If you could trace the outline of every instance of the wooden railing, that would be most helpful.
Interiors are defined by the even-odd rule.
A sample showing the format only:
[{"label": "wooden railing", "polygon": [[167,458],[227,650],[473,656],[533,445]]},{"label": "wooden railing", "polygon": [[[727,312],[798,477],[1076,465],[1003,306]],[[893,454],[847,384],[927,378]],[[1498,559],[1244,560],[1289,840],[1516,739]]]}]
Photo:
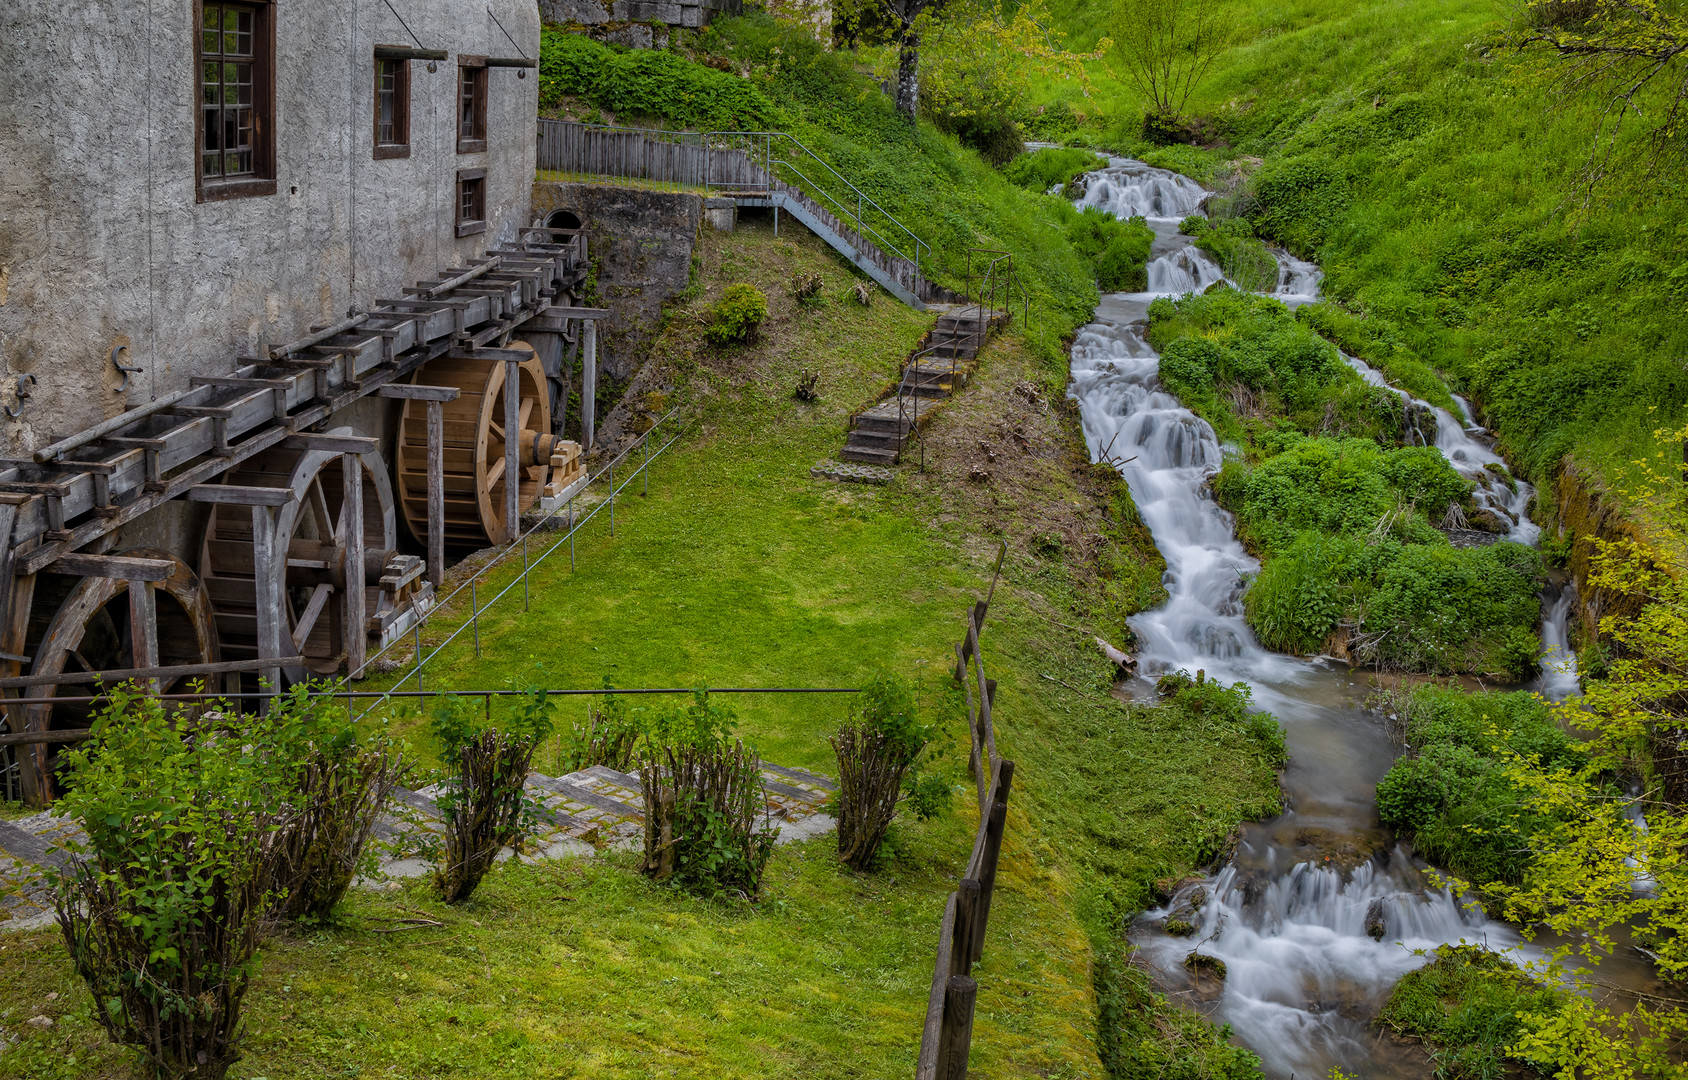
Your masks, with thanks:
[{"label": "wooden railing", "polygon": [[976,603],[968,614],[966,637],[957,647],[956,677],[967,689],[971,748],[969,762],[979,796],[980,820],[971,857],[956,891],[949,896],[943,917],[916,1075],[917,1080],[962,1080],[966,1077],[978,984],[971,976],[972,965],[982,959],[1015,764],[997,754],[992,716],[996,682],[985,675],[978,643],[1007,548],[1002,544],[986,599]]}]

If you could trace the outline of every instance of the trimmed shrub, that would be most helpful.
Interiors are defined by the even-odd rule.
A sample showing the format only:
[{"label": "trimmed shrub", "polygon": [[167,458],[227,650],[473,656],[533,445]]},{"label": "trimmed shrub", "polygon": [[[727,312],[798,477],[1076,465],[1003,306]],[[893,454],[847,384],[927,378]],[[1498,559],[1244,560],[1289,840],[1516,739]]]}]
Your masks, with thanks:
[{"label": "trimmed shrub", "polygon": [[726,345],[741,342],[751,337],[768,314],[766,297],[754,286],[743,282],[728,286],[724,291],[721,300],[711,309],[704,333],[708,339],[718,345]]},{"label": "trimmed shrub", "polygon": [[434,884],[444,902],[457,903],[468,898],[493,864],[499,851],[516,843],[528,827],[531,808],[523,790],[536,748],[551,733],[553,707],[542,689],[521,700],[517,716],[503,729],[493,726],[489,717],[483,719],[478,703],[454,696],[435,699],[429,723],[449,773],[436,800],[445,819],[445,840],[441,860],[435,869]]},{"label": "trimmed shrub", "polygon": [[585,725],[571,724],[559,766],[563,772],[574,772],[594,766],[603,766],[619,771],[626,771],[631,765],[642,729],[637,719],[630,715],[625,700],[612,693],[606,693],[599,705],[589,706]]},{"label": "trimmed shrub", "polygon": [[830,740],[838,760],[840,775],[837,836],[840,857],[852,870],[863,871],[872,866],[903,792],[905,775],[928,743],[930,729],[919,721],[911,688],[901,679],[884,672],[875,675],[865,686],[848,720]]},{"label": "trimmed shrub", "polygon": [[312,698],[304,686],[297,686],[284,701],[285,714],[298,717],[297,730],[291,733],[291,759],[299,764],[286,825],[275,838],[276,915],[290,920],[328,918],[358,873],[370,833],[385,802],[407,769],[394,742],[384,729],[363,734],[329,698]]},{"label": "trimmed shrub", "polygon": [[736,718],[730,710],[713,705],[705,692],[698,692],[692,705],[656,715],[639,750],[639,769],[645,806],[643,873],[657,880],[669,880],[703,895],[729,894],[755,899],[778,831],[769,820],[757,753],[732,736]]},{"label": "trimmed shrub", "polygon": [[231,708],[211,709],[196,718],[168,716],[161,702],[122,685],[95,718],[90,743],[66,756],[73,779],[59,808],[84,828],[87,838],[56,882],[57,918],[71,962],[94,996],[94,1015],[115,1042],[137,1048],[160,1077],[220,1079],[240,1056],[241,1014],[261,926],[273,902],[272,837],[287,824],[288,797],[296,777],[287,730],[297,720],[286,700],[268,716],[241,715]]}]

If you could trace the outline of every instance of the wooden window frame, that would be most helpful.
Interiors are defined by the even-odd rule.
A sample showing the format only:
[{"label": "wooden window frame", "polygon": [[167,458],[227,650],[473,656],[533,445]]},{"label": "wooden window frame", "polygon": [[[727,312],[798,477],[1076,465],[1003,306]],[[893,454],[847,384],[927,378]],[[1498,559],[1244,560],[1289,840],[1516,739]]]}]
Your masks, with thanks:
[{"label": "wooden window frame", "polygon": [[[454,121],[457,131],[457,154],[486,152],[488,148],[488,78],[487,57],[459,54],[459,75],[454,102]],[[465,80],[469,80],[475,92],[469,133],[464,132],[462,120],[462,103]]]},{"label": "wooden window frame", "polygon": [[[410,136],[411,75],[409,59],[379,56],[374,57],[374,78],[372,134],[374,160],[407,158],[411,155]],[[384,143],[381,138],[381,84],[383,64],[398,64],[398,70],[394,88],[394,115],[393,124],[396,140]]]},{"label": "wooden window frame", "polygon": [[253,88],[253,174],[230,180],[204,176],[205,111],[202,99],[204,20],[205,0],[194,0],[192,67],[194,114],[194,172],[197,203],[275,194],[277,190],[275,143],[275,10],[273,0],[237,0],[241,5],[254,9]]},{"label": "wooden window frame", "polygon": [[[483,168],[458,170],[455,190],[455,208],[456,236],[460,238],[486,232],[488,228],[486,205],[486,182],[487,170]],[[479,181],[480,218],[464,218],[463,213],[464,186],[466,181]]]}]

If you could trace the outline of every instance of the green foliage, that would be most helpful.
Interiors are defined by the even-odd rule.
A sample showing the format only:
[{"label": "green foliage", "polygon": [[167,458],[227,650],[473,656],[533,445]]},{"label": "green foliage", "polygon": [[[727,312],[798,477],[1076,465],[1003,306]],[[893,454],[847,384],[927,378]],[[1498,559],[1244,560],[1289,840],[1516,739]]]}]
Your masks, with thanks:
[{"label": "green foliage", "polygon": [[1421,686],[1389,702],[1411,753],[1399,759],[1377,787],[1380,818],[1385,824],[1412,836],[1415,848],[1425,857],[1470,881],[1518,884],[1530,873],[1532,848],[1553,823],[1549,816],[1529,807],[1505,766],[1518,757],[1552,769],[1581,758],[1543,700],[1527,692],[1470,694],[1453,687]]},{"label": "green foliage", "polygon": [[1199,670],[1193,679],[1185,670],[1161,676],[1157,683],[1157,692],[1167,700],[1169,707],[1187,716],[1242,727],[1257,742],[1265,760],[1279,768],[1287,762],[1287,748],[1282,727],[1271,713],[1252,709],[1252,691],[1246,683],[1239,682],[1228,685],[1209,679]]},{"label": "green foliage", "polygon": [[553,109],[564,95],[578,96],[596,106],[627,114],[664,118],[683,127],[702,130],[753,130],[767,127],[775,120],[776,108],[756,86],[732,74],[690,62],[672,53],[646,49],[623,50],[548,26],[542,32],[539,74],[540,108]]},{"label": "green foliage", "polygon": [[1479,945],[1444,945],[1436,949],[1431,963],[1399,979],[1377,1021],[1399,1035],[1421,1040],[1431,1049],[1437,1076],[1452,1080],[1501,1080],[1516,1073],[1509,1050],[1525,1029],[1524,1015],[1549,1016],[1559,1013],[1568,995],[1537,983],[1504,956]]},{"label": "green foliage", "polygon": [[[569,773],[600,764],[621,772],[629,768],[640,737],[645,734],[644,713],[629,710],[626,699],[607,691],[598,706],[589,708],[585,724],[571,723],[565,736],[559,766],[560,772]],[[606,677],[605,690],[611,689]]]},{"label": "green foliage", "polygon": [[1107,1075],[1115,1080],[1155,1077],[1165,1080],[1259,1080],[1263,1076],[1257,1055],[1230,1042],[1230,1027],[1210,1025],[1195,1012],[1174,1006],[1153,989],[1149,972],[1142,966],[1132,964],[1106,947],[1097,948],[1094,976],[1097,1001],[1097,1050]]},{"label": "green foliage", "polygon": [[[840,858],[853,869],[861,871],[872,867],[908,781],[919,791],[919,779],[909,774],[931,737],[932,727],[918,719],[912,686],[903,678],[882,670],[874,675],[861,690],[850,717],[830,740],[836,752],[840,781],[837,797],[837,835]],[[922,793],[922,820],[943,809],[939,795],[929,789]]]},{"label": "green foliage", "polygon": [[1346,171],[1327,158],[1308,156],[1274,159],[1261,167],[1252,177],[1252,193],[1257,205],[1252,218],[1258,231],[1304,257],[1313,255],[1340,221],[1350,202]]},{"label": "green foliage", "polygon": [[656,710],[642,721],[642,731],[646,742],[652,746],[663,745],[707,748],[725,745],[731,741],[737,728],[738,716],[731,707],[719,704],[703,690],[696,690],[691,704]]},{"label": "green foliage", "polygon": [[[1255,238],[1254,230],[1246,218],[1231,217],[1209,222],[1195,233],[1194,245],[1212,255],[1227,277],[1245,292],[1270,293],[1277,289],[1279,267],[1276,260],[1261,241]],[[1181,224],[1180,232],[1189,232],[1190,219]]]},{"label": "green foliage", "polygon": [[1076,250],[1092,263],[1100,290],[1105,292],[1141,290],[1146,287],[1145,266],[1155,235],[1141,216],[1123,220],[1089,206],[1080,211],[1062,203],[1059,215],[1065,225],[1068,238]]},{"label": "green foliage", "polygon": [[1001,172],[1010,182],[1036,192],[1049,192],[1053,189],[1062,188],[1084,173],[1104,168],[1107,163],[1106,158],[1090,150],[1076,147],[1043,148],[1009,160]]},{"label": "green foliage", "polygon": [[767,301],[763,293],[753,285],[740,283],[728,286],[720,300],[712,309],[704,333],[708,339],[719,346],[742,342],[753,336],[767,315]]},{"label": "green foliage", "polygon": [[163,1077],[221,1077],[240,1056],[242,1011],[261,924],[273,899],[269,838],[285,821],[296,775],[297,697],[284,699],[268,716],[243,716],[228,706],[210,708],[198,719],[170,717],[159,700],[120,685],[93,719],[91,742],[67,755],[72,782],[59,810],[82,825],[87,837],[57,881],[57,916],[68,953],[93,996],[95,1016],[115,1042],[135,1047]]}]

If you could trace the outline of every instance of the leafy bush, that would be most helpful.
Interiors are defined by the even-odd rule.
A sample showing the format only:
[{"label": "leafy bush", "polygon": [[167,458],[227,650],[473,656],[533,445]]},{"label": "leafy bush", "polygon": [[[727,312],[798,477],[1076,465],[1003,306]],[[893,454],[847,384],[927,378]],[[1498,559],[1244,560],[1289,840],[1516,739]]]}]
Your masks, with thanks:
[{"label": "leafy bush", "polygon": [[1146,263],[1154,241],[1154,234],[1142,217],[1122,220],[1097,209],[1087,207],[1079,211],[1063,204],[1062,216],[1069,239],[1076,250],[1089,260],[1094,268],[1098,287],[1104,292],[1139,291],[1146,287]]},{"label": "leafy bush", "polygon": [[896,812],[906,773],[928,743],[929,728],[918,719],[912,689],[900,678],[881,671],[868,681],[844,725],[830,739],[840,767],[837,838],[840,857],[852,870],[863,871],[871,867]]},{"label": "leafy bush", "polygon": [[769,127],[777,112],[767,97],[751,83],[735,75],[690,62],[677,55],[655,50],[623,50],[547,26],[543,31],[539,67],[540,108],[553,109],[563,95],[575,95],[600,108],[667,119],[683,127],[704,130],[754,130]]},{"label": "leafy bush", "polygon": [[1497,1080],[1515,1074],[1508,1051],[1524,1030],[1523,1014],[1546,1018],[1561,1011],[1565,994],[1535,982],[1505,956],[1478,945],[1445,945],[1435,949],[1433,962],[1399,979],[1377,1021],[1400,1035],[1422,1040],[1431,1049],[1438,1076],[1453,1080]]},{"label": "leafy bush", "polygon": [[1471,881],[1519,883],[1529,869],[1532,838],[1553,823],[1529,808],[1502,768],[1506,755],[1517,754],[1550,767],[1571,761],[1578,752],[1543,700],[1528,692],[1471,694],[1452,687],[1422,686],[1410,692],[1394,705],[1406,715],[1402,733],[1412,752],[1398,760],[1377,787],[1380,818],[1386,824],[1412,837],[1416,850],[1432,861]]},{"label": "leafy bush", "polygon": [[71,961],[93,995],[95,1016],[115,1042],[137,1048],[161,1076],[220,1079],[240,1056],[242,1003],[248,989],[260,928],[274,897],[270,856],[272,836],[287,824],[288,799],[296,779],[287,729],[298,720],[287,700],[268,716],[242,715],[230,708],[207,710],[200,718],[169,717],[160,702],[122,685],[94,718],[90,743],[66,756],[74,780],[59,809],[82,825],[87,838],[57,883],[57,917]]},{"label": "leafy bush", "polygon": [[1097,995],[1097,1051],[1107,1075],[1114,1080],[1138,1080],[1149,1076],[1165,1080],[1260,1080],[1260,1059],[1251,1051],[1231,1043],[1229,1025],[1212,1025],[1195,1011],[1170,1005],[1164,995],[1154,991],[1149,970],[1117,957],[1118,947],[1098,946],[1093,978]]},{"label": "leafy bush", "polygon": [[1107,159],[1086,148],[1044,148],[1016,157],[1007,163],[1002,170],[1004,177],[1018,186],[1039,192],[1049,192],[1053,189],[1063,188],[1080,175],[1106,167]]},{"label": "leafy bush", "polygon": [[768,313],[766,297],[754,285],[738,283],[729,286],[724,290],[721,300],[711,308],[704,334],[710,340],[720,346],[744,341],[753,335]]},{"label": "leafy bush", "polygon": [[297,764],[286,824],[274,840],[277,915],[290,919],[323,919],[329,916],[359,872],[368,839],[387,797],[406,771],[395,743],[384,729],[360,731],[331,698],[313,696],[300,684],[282,701],[280,715],[289,718],[287,736],[289,758]]},{"label": "leafy bush", "polygon": [[731,735],[737,719],[730,710],[714,705],[701,690],[691,705],[662,712],[653,717],[638,754],[645,809],[643,872],[657,880],[671,880],[703,895],[735,894],[751,900],[757,897],[778,830],[769,821],[758,755]]},{"label": "leafy bush", "polygon": [[1319,654],[1351,605],[1351,570],[1360,553],[1361,544],[1353,538],[1328,536],[1314,529],[1299,533],[1293,542],[1267,561],[1244,595],[1247,620],[1262,644],[1273,650],[1302,655]]},{"label": "leafy bush", "polygon": [[1204,672],[1198,671],[1193,679],[1185,670],[1160,676],[1156,689],[1172,708],[1185,715],[1245,728],[1267,753],[1267,757],[1279,767],[1287,762],[1287,748],[1282,728],[1272,713],[1252,709],[1252,691],[1246,683],[1223,684],[1215,679],[1207,679]]},{"label": "leafy bush", "polygon": [[[1248,220],[1241,218],[1226,218],[1209,224],[1190,234],[1195,236],[1194,245],[1212,255],[1227,277],[1245,292],[1275,292],[1278,282],[1278,263],[1263,243],[1256,239]],[[1179,230],[1184,233],[1190,222],[1187,218]]]},{"label": "leafy bush", "polygon": [[491,867],[500,849],[514,844],[527,829],[532,807],[523,790],[534,752],[552,730],[554,707],[541,689],[519,700],[518,713],[505,728],[495,727],[476,702],[452,696],[434,699],[428,722],[449,773],[436,800],[446,822],[442,861],[435,869],[434,885],[446,903],[456,903],[468,898]]}]

